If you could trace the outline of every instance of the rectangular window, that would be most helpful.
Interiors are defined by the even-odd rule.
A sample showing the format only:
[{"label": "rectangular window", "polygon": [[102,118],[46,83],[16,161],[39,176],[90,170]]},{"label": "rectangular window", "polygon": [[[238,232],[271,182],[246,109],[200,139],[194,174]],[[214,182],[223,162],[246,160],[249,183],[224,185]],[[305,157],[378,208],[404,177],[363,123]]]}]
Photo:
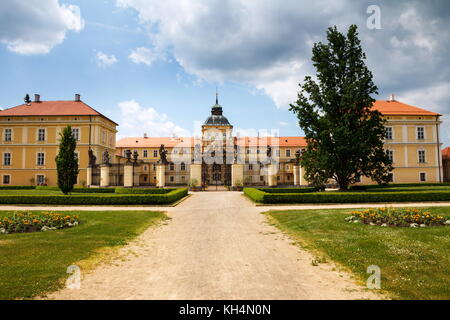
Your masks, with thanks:
[{"label": "rectangular window", "polygon": [[426,182],[426,173],[425,172],[421,172],[420,175],[420,182]]},{"label": "rectangular window", "polygon": [[264,181],[264,176],[260,176],[260,181]]},{"label": "rectangular window", "polygon": [[291,151],[292,150],[288,149],[286,151],[286,157],[290,157],[291,155]]},{"label": "rectangular window", "polygon": [[41,152],[37,153],[37,164],[38,166],[42,166],[45,165],[45,154]]},{"label": "rectangular window", "polygon": [[155,150],[153,152],[153,157],[156,157],[154,158],[158,157],[158,152],[159,151]]},{"label": "rectangular window", "polygon": [[3,158],[3,165],[8,166],[12,165],[11,164],[11,153],[4,153]]},{"label": "rectangular window", "polygon": [[386,134],[385,136],[386,140],[392,140],[393,138],[393,131],[392,127],[387,127],[385,128],[386,130]]},{"label": "rectangular window", "polygon": [[170,176],[170,182],[174,182],[174,176]]},{"label": "rectangular window", "polygon": [[418,153],[419,163],[426,163],[426,161],[425,150],[419,150]]},{"label": "rectangular window", "polygon": [[143,150],[143,157],[146,158],[148,157],[148,150]]},{"label": "rectangular window", "polygon": [[170,169],[170,171],[174,171],[175,167],[173,163],[170,163],[169,167]]},{"label": "rectangular window", "polygon": [[276,157],[279,157],[280,155],[280,151],[281,150],[277,149],[275,155],[276,153]]},{"label": "rectangular window", "polygon": [[391,150],[387,150],[386,153],[389,160],[393,163],[394,161],[394,152]]},{"label": "rectangular window", "polygon": [[5,129],[4,132],[4,141],[12,141],[12,129]]},{"label": "rectangular window", "polygon": [[249,170],[253,170],[253,164],[249,164],[248,167]]},{"label": "rectangular window", "polygon": [[129,149],[125,149],[123,152],[123,156],[126,157],[127,155],[127,151],[128,153]]},{"label": "rectangular window", "polygon": [[424,140],[425,138],[425,134],[424,127],[417,127],[417,140]]},{"label": "rectangular window", "polygon": [[3,175],[3,184],[6,185],[10,184],[10,175]]},{"label": "rectangular window", "polygon": [[79,141],[79,128],[72,128],[72,135],[76,141]]},{"label": "rectangular window", "polygon": [[45,135],[46,131],[45,133],[46,130],[43,128],[39,128],[38,131],[38,141],[45,141],[45,137],[46,133]]},{"label": "rectangular window", "polygon": [[393,176],[392,172],[391,174],[390,172],[388,175],[388,182],[393,182],[394,181]]},{"label": "rectangular window", "polygon": [[36,181],[38,185],[42,185],[45,184],[45,176],[43,175],[37,175],[37,177]]}]

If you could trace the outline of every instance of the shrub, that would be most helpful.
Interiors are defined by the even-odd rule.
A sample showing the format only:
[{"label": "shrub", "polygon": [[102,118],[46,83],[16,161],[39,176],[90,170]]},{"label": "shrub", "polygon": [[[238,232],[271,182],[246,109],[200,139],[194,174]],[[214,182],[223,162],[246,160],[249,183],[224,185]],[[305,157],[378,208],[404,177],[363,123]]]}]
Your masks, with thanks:
[{"label": "shrub", "polygon": [[0,186],[0,190],[33,190],[37,187],[33,186]]},{"label": "shrub", "polygon": [[180,188],[178,189],[174,189],[167,193],[163,194],[110,194],[99,196],[92,194],[52,195],[0,195],[0,204],[38,204],[61,205],[147,205],[170,204],[186,196],[188,192],[186,188]]},{"label": "shrub", "polygon": [[[112,188],[96,188],[80,187],[76,187],[71,191],[74,193],[114,193],[116,189]],[[56,186],[35,186],[36,190],[58,191],[60,191],[60,188]]]},{"label": "shrub", "polygon": [[131,188],[117,187],[119,188],[115,188],[115,193],[120,194],[165,194],[175,189],[171,188]]},{"label": "shrub", "polygon": [[369,209],[361,211],[353,211],[351,216],[347,217],[345,220],[352,223],[360,223],[383,226],[412,227],[443,226],[447,224],[447,220],[443,216],[433,215],[429,212],[421,209],[398,209],[378,208],[376,209]]},{"label": "shrub", "polygon": [[450,191],[445,190],[423,191],[409,191],[397,192],[393,191],[387,192],[323,192],[301,193],[271,193],[252,188],[245,188],[244,193],[256,202],[268,203],[272,204],[279,203],[354,203],[389,202],[410,202],[433,201],[450,201]]},{"label": "shrub", "polygon": [[302,188],[258,188],[258,190],[269,193],[307,193],[320,191],[318,187],[304,187]]},{"label": "shrub", "polygon": [[61,229],[73,227],[79,224],[79,220],[78,216],[72,216],[64,214],[52,213],[46,212],[37,214],[26,211],[24,212],[15,212],[12,216],[3,218],[0,222],[0,233],[6,234],[7,233],[18,233],[42,231]]}]

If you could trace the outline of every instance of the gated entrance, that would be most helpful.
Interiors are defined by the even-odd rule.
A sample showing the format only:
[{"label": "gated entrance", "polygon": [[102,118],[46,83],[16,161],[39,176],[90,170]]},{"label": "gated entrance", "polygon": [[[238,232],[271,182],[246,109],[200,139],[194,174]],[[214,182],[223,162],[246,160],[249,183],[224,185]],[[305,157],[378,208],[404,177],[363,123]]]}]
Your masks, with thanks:
[{"label": "gated entrance", "polygon": [[202,185],[205,189],[212,190],[218,190],[222,189],[227,186],[231,186],[231,165],[213,163],[215,164],[210,164],[202,163]]}]

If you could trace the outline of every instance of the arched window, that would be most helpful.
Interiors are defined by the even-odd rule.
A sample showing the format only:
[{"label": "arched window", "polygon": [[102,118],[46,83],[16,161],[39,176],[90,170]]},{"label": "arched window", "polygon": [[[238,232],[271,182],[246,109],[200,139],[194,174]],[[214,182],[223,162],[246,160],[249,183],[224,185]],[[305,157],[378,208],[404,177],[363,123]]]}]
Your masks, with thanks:
[{"label": "arched window", "polygon": [[181,171],[185,171],[186,170],[186,166],[184,162],[182,162],[181,165]]}]

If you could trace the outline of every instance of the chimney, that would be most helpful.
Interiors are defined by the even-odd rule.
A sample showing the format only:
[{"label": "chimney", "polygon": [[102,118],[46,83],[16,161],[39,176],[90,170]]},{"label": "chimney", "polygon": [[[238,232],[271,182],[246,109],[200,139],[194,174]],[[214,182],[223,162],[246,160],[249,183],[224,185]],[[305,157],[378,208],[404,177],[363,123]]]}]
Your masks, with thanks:
[{"label": "chimney", "polygon": [[34,102],[37,103],[41,102],[40,99],[40,95],[39,94],[35,94],[35,97]]},{"label": "chimney", "polygon": [[144,133],[144,138],[148,138],[148,137],[147,133]]},{"label": "chimney", "polygon": [[81,97],[80,94],[75,94],[75,100],[76,102],[80,102],[81,101]]},{"label": "chimney", "polygon": [[396,101],[395,98],[395,94],[392,93],[391,95],[390,93],[389,100],[387,101],[392,102]]}]

